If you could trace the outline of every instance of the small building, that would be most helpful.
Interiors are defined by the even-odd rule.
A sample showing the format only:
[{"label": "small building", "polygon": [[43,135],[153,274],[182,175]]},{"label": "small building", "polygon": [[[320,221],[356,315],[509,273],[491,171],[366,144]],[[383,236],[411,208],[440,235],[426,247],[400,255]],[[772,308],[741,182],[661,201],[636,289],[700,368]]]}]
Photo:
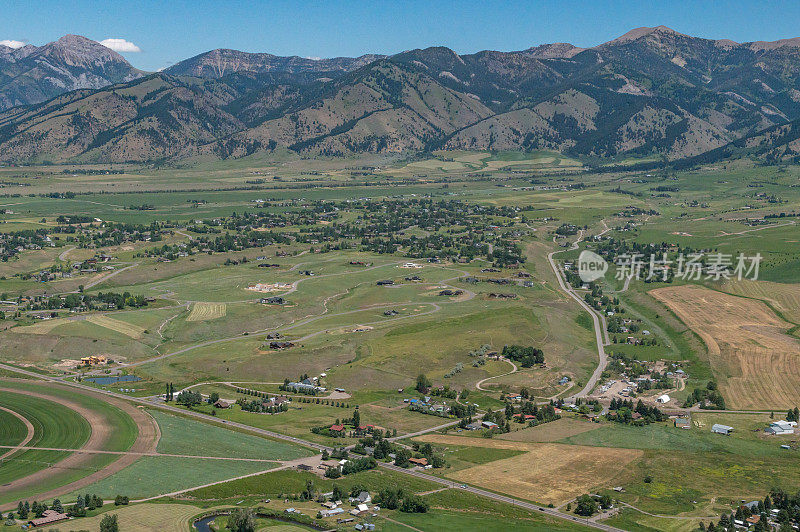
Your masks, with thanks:
[{"label": "small building", "polygon": [[48,509],[43,513],[42,517],[31,520],[27,523],[32,527],[36,527],[53,524],[54,523],[69,519],[69,516],[65,513],[60,513],[52,509]]},{"label": "small building", "polygon": [[343,433],[345,429],[344,425],[340,424],[334,424],[328,429],[332,432],[339,434],[339,433]]},{"label": "small building", "polygon": [[499,427],[499,425],[493,422],[489,421],[482,421],[481,424],[484,428],[490,429],[494,429]]},{"label": "small building", "polygon": [[226,409],[231,407],[231,403],[227,401],[222,399],[218,399],[213,405],[215,408]]},{"label": "small building", "polygon": [[714,424],[710,432],[719,434],[728,435],[733,432],[734,428],[732,427],[720,424]]},{"label": "small building", "polygon": [[344,509],[340,507],[336,507],[334,508],[323,510],[321,510],[320,513],[323,517],[330,517],[344,513]]},{"label": "small building", "polygon": [[372,500],[369,492],[365,491],[361,491],[357,496],[353,498],[351,502],[359,504],[369,504]]},{"label": "small building", "polygon": [[422,467],[428,466],[428,462],[427,458],[422,457],[424,458],[411,458],[410,457],[409,462],[415,465]]},{"label": "small building", "polygon": [[675,427],[678,428],[686,429],[690,429],[691,427],[690,419],[687,417],[677,417],[674,421]]},{"label": "small building", "polygon": [[665,394],[663,394],[656,399],[656,402],[659,403],[664,404],[669,402],[671,400],[670,399],[669,395]]},{"label": "small building", "polygon": [[797,423],[783,420],[779,420],[771,423],[765,430],[766,434],[779,435],[794,434]]},{"label": "small building", "polygon": [[380,280],[375,284],[378,286],[389,286],[394,285],[394,281],[392,280]]},{"label": "small building", "polygon": [[367,504],[358,504],[350,513],[353,515],[358,515],[364,512],[368,512],[369,508]]}]

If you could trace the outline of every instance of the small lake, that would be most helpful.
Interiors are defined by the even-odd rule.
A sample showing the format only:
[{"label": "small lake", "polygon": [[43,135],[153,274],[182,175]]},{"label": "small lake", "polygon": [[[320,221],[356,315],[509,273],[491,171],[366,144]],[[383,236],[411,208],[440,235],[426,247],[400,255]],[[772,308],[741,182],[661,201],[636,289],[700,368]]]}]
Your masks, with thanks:
[{"label": "small lake", "polygon": [[133,375],[118,375],[120,376],[97,377],[93,377],[85,378],[84,380],[92,382],[99,385],[108,385],[115,384],[121,382],[133,382],[142,380],[138,377]]}]

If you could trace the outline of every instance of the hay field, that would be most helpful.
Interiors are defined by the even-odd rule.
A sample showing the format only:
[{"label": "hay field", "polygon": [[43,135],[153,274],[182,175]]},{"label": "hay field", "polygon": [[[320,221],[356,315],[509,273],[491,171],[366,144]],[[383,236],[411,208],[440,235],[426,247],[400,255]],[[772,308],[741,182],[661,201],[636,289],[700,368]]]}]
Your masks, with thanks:
[{"label": "hay field", "polygon": [[[191,518],[203,511],[199,507],[186,504],[164,504],[145,503],[137,505],[116,507],[107,513],[117,514],[120,529],[132,532],[151,532],[157,530],[169,530],[185,532],[189,532],[194,529],[191,524]],[[104,513],[93,517],[74,521],[79,528],[87,530],[98,530]]]},{"label": "hay field", "polygon": [[800,403],[800,342],[785,333],[792,325],[780,319],[764,302],[721,293],[700,286],[684,285],[656,289],[648,292],[669,307],[673,312],[702,338],[708,348],[710,363],[726,401],[726,406],[731,409],[785,409]]},{"label": "hay field", "polygon": [[786,319],[796,324],[800,324],[800,284],[791,284],[777,283],[768,281],[736,280],[725,284],[723,289],[733,294],[751,298],[764,300],[783,315]]},{"label": "hay field", "polygon": [[185,320],[190,322],[197,321],[206,321],[215,319],[226,316],[226,303],[212,303],[198,302],[194,304],[189,315]]},{"label": "hay field", "polygon": [[17,333],[45,335],[50,333],[55,327],[67,323],[71,320],[64,318],[57,318],[53,319],[45,320],[31,325],[19,327],[15,327],[12,332]]},{"label": "hay field", "polygon": [[562,419],[534,427],[530,427],[515,431],[495,436],[496,439],[523,442],[555,442],[565,438],[600,428],[598,424],[586,421],[569,418],[562,418]]},{"label": "hay field", "polygon": [[424,435],[416,440],[446,445],[473,446],[498,449],[506,449],[527,451],[523,454],[456,471],[446,476],[450,478],[509,495],[546,504],[560,505],[584,493],[591,492],[595,489],[611,487],[618,476],[624,473],[625,467],[643,456],[643,450],[581,446],[550,443],[533,443],[435,435]]},{"label": "hay field", "polygon": [[114,331],[132,338],[140,338],[145,334],[145,329],[139,326],[119,320],[103,315],[93,315],[87,318],[88,322]]}]

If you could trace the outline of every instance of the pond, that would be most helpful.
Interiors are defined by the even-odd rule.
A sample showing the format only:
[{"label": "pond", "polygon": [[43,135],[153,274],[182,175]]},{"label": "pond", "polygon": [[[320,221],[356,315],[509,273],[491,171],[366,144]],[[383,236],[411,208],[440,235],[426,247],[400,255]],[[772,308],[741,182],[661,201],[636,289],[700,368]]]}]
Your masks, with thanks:
[{"label": "pond", "polygon": [[92,382],[99,385],[109,385],[121,382],[133,382],[142,380],[138,377],[133,375],[119,375],[117,376],[99,377],[95,377],[85,378],[84,380]]}]

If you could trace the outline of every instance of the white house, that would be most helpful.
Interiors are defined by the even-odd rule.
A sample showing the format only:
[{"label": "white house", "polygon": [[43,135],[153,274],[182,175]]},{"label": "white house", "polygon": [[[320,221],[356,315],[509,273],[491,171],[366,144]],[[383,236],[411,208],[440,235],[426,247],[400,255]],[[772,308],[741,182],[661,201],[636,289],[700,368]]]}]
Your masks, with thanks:
[{"label": "white house", "polygon": [[783,420],[772,422],[765,430],[766,434],[781,435],[790,434],[794,434],[795,427],[797,426],[797,422],[791,422]]},{"label": "white house", "polygon": [[656,399],[656,402],[663,404],[668,402],[671,400],[670,399],[669,395],[665,394],[663,394]]}]

